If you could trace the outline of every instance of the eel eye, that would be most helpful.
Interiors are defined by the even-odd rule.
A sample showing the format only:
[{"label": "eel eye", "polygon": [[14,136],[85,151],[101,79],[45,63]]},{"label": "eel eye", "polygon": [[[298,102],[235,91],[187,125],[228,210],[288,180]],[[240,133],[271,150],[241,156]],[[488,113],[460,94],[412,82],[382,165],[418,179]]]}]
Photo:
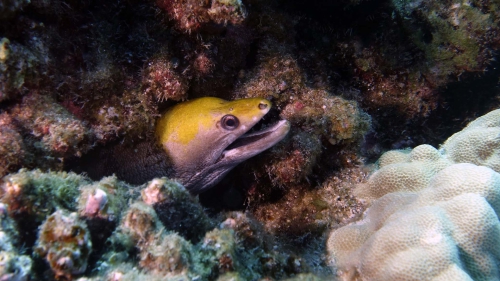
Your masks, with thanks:
[{"label": "eel eye", "polygon": [[238,118],[233,115],[226,115],[222,117],[221,122],[222,127],[227,130],[232,130],[236,129],[239,125],[239,121]]}]

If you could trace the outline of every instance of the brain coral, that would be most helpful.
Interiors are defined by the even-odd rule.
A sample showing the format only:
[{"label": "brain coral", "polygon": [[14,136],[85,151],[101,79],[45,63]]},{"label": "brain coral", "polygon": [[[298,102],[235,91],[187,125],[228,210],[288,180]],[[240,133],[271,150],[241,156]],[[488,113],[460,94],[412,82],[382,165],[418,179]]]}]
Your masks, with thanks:
[{"label": "brain coral", "polygon": [[390,192],[399,191],[417,191],[427,187],[434,175],[446,167],[454,163],[471,163],[488,167],[500,173],[500,109],[497,109],[473,121],[461,131],[448,138],[439,150],[429,145],[420,145],[411,150],[399,150],[389,151],[383,154],[378,161],[380,169],[371,176],[366,184],[362,184],[356,189],[355,194],[363,199],[376,199]]},{"label": "brain coral", "polygon": [[500,212],[500,175],[489,168],[466,163],[451,165],[435,175],[428,186],[418,193],[410,192],[398,192],[390,193],[375,201],[367,211],[363,221],[349,225],[332,232],[328,240],[328,251],[333,258],[344,280],[351,280],[357,277],[369,280],[491,280],[500,278],[498,266],[500,262],[500,248],[497,242],[500,238],[500,223],[497,216]]},{"label": "brain coral", "polygon": [[498,216],[500,209],[500,175],[498,171],[500,139],[500,110],[495,110],[469,124],[465,129],[449,138],[439,151],[428,145],[422,145],[411,150],[389,151],[379,159],[379,170],[370,176],[367,183],[359,186],[355,192],[358,197],[374,200],[366,212],[362,221],[348,225],[330,233],[327,246],[329,255],[340,276],[345,280],[361,279],[366,280],[499,280],[500,249],[497,242],[500,238],[500,223]]},{"label": "brain coral", "polygon": [[465,128],[461,131],[453,135],[444,143],[440,149],[442,153],[447,155],[447,158],[456,163],[473,163],[477,165],[482,165],[487,166],[500,173],[500,109],[498,109],[478,118],[472,122]]}]

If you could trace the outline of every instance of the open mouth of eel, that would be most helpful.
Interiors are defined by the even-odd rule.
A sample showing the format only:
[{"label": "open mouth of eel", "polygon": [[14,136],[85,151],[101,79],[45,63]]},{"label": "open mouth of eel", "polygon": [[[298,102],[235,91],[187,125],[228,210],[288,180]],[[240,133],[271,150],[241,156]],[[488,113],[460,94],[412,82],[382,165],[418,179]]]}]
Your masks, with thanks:
[{"label": "open mouth of eel", "polygon": [[241,136],[226,148],[226,149],[223,153],[224,158],[230,157],[231,158],[242,158],[247,159],[271,147],[284,138],[290,130],[290,123],[286,120],[281,120],[259,131],[253,131]]}]

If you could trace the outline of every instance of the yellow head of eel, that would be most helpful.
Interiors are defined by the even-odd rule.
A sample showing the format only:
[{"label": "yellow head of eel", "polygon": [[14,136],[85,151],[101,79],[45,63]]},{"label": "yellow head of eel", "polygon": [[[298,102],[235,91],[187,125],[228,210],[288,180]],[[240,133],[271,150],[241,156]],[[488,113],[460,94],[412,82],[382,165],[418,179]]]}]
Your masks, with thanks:
[{"label": "yellow head of eel", "polygon": [[233,101],[228,101],[212,97],[204,97],[176,105],[162,116],[157,123],[156,135],[162,147],[170,157],[176,172],[176,178],[189,190],[193,193],[200,193],[220,181],[224,175],[241,162],[269,148],[284,138],[290,129],[289,121],[283,120],[261,131],[245,135],[262,117],[268,113],[272,105],[268,100],[257,98],[242,99]]}]

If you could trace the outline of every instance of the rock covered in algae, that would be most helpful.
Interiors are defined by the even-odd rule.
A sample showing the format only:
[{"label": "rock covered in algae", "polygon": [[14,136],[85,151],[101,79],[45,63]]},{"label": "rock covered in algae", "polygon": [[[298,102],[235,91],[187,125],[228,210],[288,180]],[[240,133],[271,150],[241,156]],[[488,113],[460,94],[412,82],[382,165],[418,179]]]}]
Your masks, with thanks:
[{"label": "rock covered in algae", "polygon": [[185,0],[181,1],[169,0],[157,0],[157,5],[168,13],[169,17],[175,20],[177,28],[185,32],[190,33],[197,30],[203,26],[211,22],[219,24],[239,24],[246,18],[246,10],[241,0],[218,0],[212,1],[210,5],[205,2],[197,0]]},{"label": "rock covered in algae", "polygon": [[0,176],[3,176],[10,172],[20,169],[26,162],[30,162],[29,157],[31,156],[26,148],[21,134],[17,131],[16,127],[12,124],[13,120],[8,114],[2,113],[0,116]]},{"label": "rock covered in algae", "polygon": [[[38,257],[45,260],[55,278],[89,280],[138,280],[145,277],[155,280],[170,278],[174,280],[213,280],[229,276],[238,276],[244,280],[268,277],[281,279],[305,272],[320,272],[326,269],[317,266],[315,258],[285,247],[283,243],[267,233],[258,221],[241,212],[221,214],[219,218],[208,218],[200,204],[179,184],[164,178],[153,180],[146,185],[135,187],[117,181],[115,177],[108,177],[96,182],[72,173],[46,173],[22,170],[18,173],[4,177],[2,184],[2,201],[12,205],[5,205],[4,242],[9,262],[6,271],[14,270],[23,276],[31,275],[36,277],[47,276],[42,267],[31,268],[30,258]],[[21,256],[15,248],[21,242],[33,247],[37,257]],[[14,224],[19,224],[21,232],[17,232]],[[134,202],[126,209],[127,201]]]},{"label": "rock covered in algae", "polygon": [[116,177],[112,176],[110,177],[106,177],[97,182],[92,183],[94,184],[83,185],[79,187],[80,194],[78,198],[78,204],[77,208],[79,212],[79,216],[90,219],[97,218],[108,221],[118,221],[121,213],[126,204],[126,191],[122,183],[118,181]]},{"label": "rock covered in algae", "polygon": [[78,198],[79,192],[79,186],[83,184],[88,184],[88,180],[84,177],[73,173],[67,173],[63,172],[59,173],[44,173],[39,170],[27,171],[29,170],[21,170],[17,173],[8,175],[3,178],[0,186],[1,198],[1,202],[8,205],[9,214],[13,217],[20,220],[28,219],[39,223],[43,220],[57,209],[62,209],[75,210],[76,206],[75,198]]},{"label": "rock covered in algae", "polygon": [[[15,41],[12,41],[5,37],[0,38],[0,102],[6,100],[14,98],[21,94],[26,92],[26,88],[38,87],[41,79],[46,77],[46,61],[45,52],[37,49],[42,43],[36,38],[30,38],[31,48],[22,45]],[[0,18],[2,15],[2,7],[5,2],[0,5]],[[23,1],[11,1],[20,3]]]},{"label": "rock covered in algae", "polygon": [[32,260],[27,256],[23,255],[19,255],[12,252],[0,251],[0,276],[5,280],[9,280],[22,281],[29,280],[29,276],[32,265]]},{"label": "rock covered in algae", "polygon": [[498,47],[499,39],[496,34],[498,30],[498,21],[499,5],[493,1],[481,1],[477,4],[466,2],[445,3],[432,0],[418,1],[404,0],[392,2],[405,27],[411,31],[411,39],[424,53],[427,59],[432,63],[428,66],[436,79],[446,79],[450,75],[460,76],[463,72],[484,72],[493,57],[492,48]]},{"label": "rock covered in algae", "polygon": [[175,65],[168,59],[164,56],[159,56],[148,63],[147,68],[144,69],[144,80],[142,85],[145,94],[155,96],[157,100],[162,101],[172,100],[177,101],[185,100],[187,97],[187,93],[188,85],[184,78],[175,71]]},{"label": "rock covered in algae", "polygon": [[23,134],[23,138],[35,140],[30,145],[31,150],[35,153],[52,160],[36,163],[40,166],[53,162],[52,166],[59,169],[61,164],[59,159],[71,156],[80,156],[89,150],[92,144],[93,133],[89,129],[86,124],[77,118],[52,98],[48,96],[35,94],[31,94],[24,97],[21,103],[14,107],[10,112],[11,117],[19,124],[19,129]]},{"label": "rock covered in algae", "polygon": [[[214,280],[227,274],[235,274],[246,280],[269,276],[280,278],[301,272],[308,272],[310,268],[305,260],[287,251],[281,250],[282,245],[265,232],[258,222],[239,212],[230,213],[223,223],[214,228],[216,224],[204,214],[198,217],[196,213],[202,210],[198,204],[183,187],[176,183],[165,179],[154,179],[141,191],[143,202],[139,201],[132,204],[124,214],[118,227],[108,240],[107,249],[98,263],[99,270],[106,274],[117,274],[129,260],[137,259],[137,266],[143,274],[157,278],[163,277],[182,278],[200,278],[204,280]],[[181,226],[188,221],[197,226],[187,233]],[[185,210],[187,206],[195,211]],[[173,215],[177,209],[179,214]]]},{"label": "rock covered in algae", "polygon": [[58,210],[49,216],[40,228],[38,240],[35,246],[35,251],[39,256],[47,261],[56,278],[62,278],[71,279],[75,276],[81,274],[86,270],[89,256],[92,250],[92,243],[90,238],[90,234],[84,221],[78,218],[77,213],[68,213],[62,210]]},{"label": "rock covered in algae", "polygon": [[28,280],[32,265],[32,259],[25,255],[21,255],[19,251],[20,242],[19,239],[19,235],[15,221],[11,218],[8,215],[7,205],[0,203],[0,275],[2,279],[7,280],[23,281]]},{"label": "rock covered in algae", "polygon": [[206,214],[196,198],[193,198],[190,194],[181,184],[163,178],[161,179],[155,179],[149,182],[146,188],[141,191],[142,198],[145,203],[152,206],[158,215],[159,219],[168,230],[176,232],[188,239],[194,241],[198,241],[202,238],[201,234],[214,227],[213,222]]},{"label": "rock covered in algae", "polygon": [[285,140],[272,149],[267,159],[263,160],[265,171],[261,172],[259,168],[255,169],[257,174],[269,176],[274,185],[279,186],[295,185],[305,182],[313,171],[313,167],[317,167],[321,157],[332,156],[324,149],[334,145],[343,146],[343,150],[354,150],[350,146],[359,142],[370,127],[370,118],[359,106],[355,101],[347,100],[326,90],[325,88],[315,89],[306,84],[306,78],[296,59],[287,54],[286,50],[272,49],[262,53],[259,59],[260,64],[242,80],[236,93],[236,97],[268,97],[273,101],[274,105],[280,112],[280,117],[288,120],[293,124],[289,139]]}]

